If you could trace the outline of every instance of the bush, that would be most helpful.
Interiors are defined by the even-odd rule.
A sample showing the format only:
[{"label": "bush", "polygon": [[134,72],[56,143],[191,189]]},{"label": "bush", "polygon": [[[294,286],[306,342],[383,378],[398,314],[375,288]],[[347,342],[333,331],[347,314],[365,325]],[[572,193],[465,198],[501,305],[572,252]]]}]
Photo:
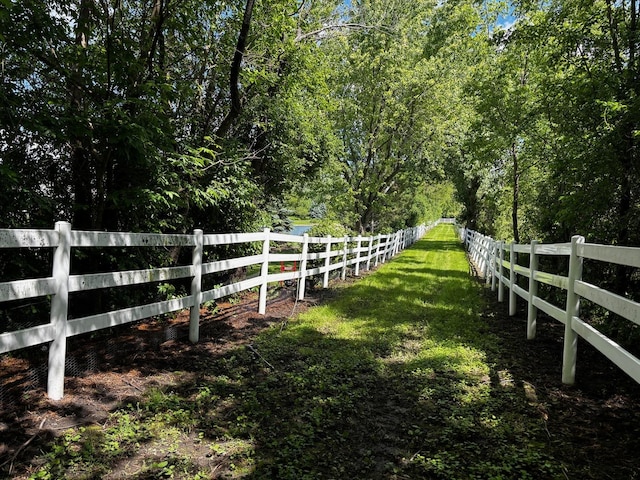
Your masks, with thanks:
[{"label": "bush", "polygon": [[351,235],[352,233],[350,230],[340,223],[334,220],[327,219],[323,219],[322,221],[312,227],[308,232],[309,236],[320,237],[324,237],[328,235],[338,238],[343,237],[346,235]]}]

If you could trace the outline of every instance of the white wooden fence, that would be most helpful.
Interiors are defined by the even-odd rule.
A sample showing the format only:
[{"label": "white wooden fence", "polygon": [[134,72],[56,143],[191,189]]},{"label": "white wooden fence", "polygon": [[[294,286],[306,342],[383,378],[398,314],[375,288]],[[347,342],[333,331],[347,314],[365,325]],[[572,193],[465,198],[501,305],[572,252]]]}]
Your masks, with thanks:
[{"label": "white wooden fence", "polygon": [[[353,274],[358,276],[361,268],[368,269],[390,258],[419,239],[437,223],[401,230],[393,234],[361,237],[324,238],[273,233],[268,229],[255,233],[203,234],[203,230],[195,230],[193,234],[165,234],[74,231],[69,223],[57,222],[54,230],[36,230],[0,229],[0,248],[54,248],[52,275],[46,278],[27,279],[0,283],[0,303],[37,297],[51,296],[50,323],[0,334],[0,353],[51,342],[49,348],[47,391],[51,399],[57,400],[63,397],[66,348],[66,338],[73,336],[188,308],[190,312],[189,339],[197,343],[199,336],[199,310],[203,303],[256,287],[260,287],[258,311],[263,315],[266,310],[267,284],[290,280],[298,280],[298,298],[304,298],[306,278],[322,274],[324,289],[328,286],[330,272],[340,269],[343,280],[349,267],[353,267]],[[91,247],[173,247],[177,246],[192,248],[192,265],[77,275],[70,275],[71,249]],[[69,293],[172,280],[191,277],[191,295],[183,297],[79,318],[68,319]],[[203,263],[203,251],[205,247],[245,243],[262,242],[262,250],[260,254],[218,261]],[[259,275],[202,292],[202,276],[253,265],[261,266]],[[297,270],[269,274],[269,263],[297,261],[301,268]],[[300,244],[300,253],[271,253],[271,242]],[[311,244],[324,245],[319,253],[308,252]],[[306,268],[310,261],[320,262],[321,266]]]},{"label": "white wooden fence", "polygon": [[[470,258],[491,285],[492,291],[498,290],[498,301],[503,302],[505,286],[509,291],[509,315],[515,315],[517,295],[527,302],[527,339],[533,339],[536,334],[537,311],[541,310],[565,325],[562,373],[562,383],[573,384],[575,380],[578,335],[591,344],[636,381],[640,384],[640,360],[580,317],[580,299],[586,299],[640,326],[640,303],[608,291],[583,280],[582,275],[584,259],[640,268],[640,248],[613,246],[586,243],[583,236],[574,236],[570,243],[543,244],[533,241],[526,245],[497,241],[472,230],[459,228],[459,235],[469,251]],[[545,255],[569,257],[568,272],[564,275],[539,270],[539,257]],[[566,302],[564,308],[560,308],[539,296],[537,286],[541,283],[566,291]],[[529,255],[529,266],[518,264],[518,253]],[[518,285],[518,276],[528,277],[528,289]]]}]

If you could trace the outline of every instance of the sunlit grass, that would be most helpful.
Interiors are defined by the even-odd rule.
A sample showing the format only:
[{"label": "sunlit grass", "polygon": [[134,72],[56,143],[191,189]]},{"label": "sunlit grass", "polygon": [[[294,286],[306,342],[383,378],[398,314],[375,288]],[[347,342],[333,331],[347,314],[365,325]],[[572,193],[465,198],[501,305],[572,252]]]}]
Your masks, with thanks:
[{"label": "sunlit grass", "polygon": [[[43,479],[83,467],[87,473],[107,471],[117,461],[146,455],[153,447],[153,457],[144,461],[144,477],[202,478],[207,468],[215,468],[215,475],[224,478],[307,479],[448,478],[558,478],[561,469],[545,446],[542,424],[530,402],[516,389],[504,387],[493,363],[496,341],[488,332],[480,313],[484,306],[480,288],[469,276],[465,255],[450,226],[439,226],[410,249],[353,284],[339,287],[335,298],[257,336],[250,349],[240,349],[209,363],[210,367],[182,385],[148,391],[140,400],[116,413],[106,431],[94,438],[94,451],[104,451],[107,439],[116,439],[114,457],[87,456],[81,463],[69,451],[70,445],[59,443],[40,472]],[[214,460],[195,462],[193,449],[211,454]],[[164,444],[171,460],[159,459],[155,449]],[[74,443],[82,444],[84,432],[74,432]]]}]

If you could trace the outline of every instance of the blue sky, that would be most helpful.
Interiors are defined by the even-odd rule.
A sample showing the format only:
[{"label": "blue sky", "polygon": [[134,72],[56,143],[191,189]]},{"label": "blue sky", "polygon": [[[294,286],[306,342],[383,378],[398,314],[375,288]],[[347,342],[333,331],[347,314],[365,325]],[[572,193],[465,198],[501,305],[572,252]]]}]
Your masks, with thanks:
[{"label": "blue sky", "polygon": [[510,8],[509,14],[505,15],[500,15],[498,16],[497,25],[501,26],[501,27],[506,29],[510,27],[515,23],[516,19],[516,17],[512,14],[514,13],[513,8]]},{"label": "blue sky", "polygon": [[[516,19],[514,15],[514,10],[509,1],[509,13],[505,15],[499,15],[497,22],[497,25],[505,29],[509,28],[515,23]],[[343,5],[348,8],[351,7],[351,0],[344,0]],[[442,0],[440,1],[446,1]]]}]

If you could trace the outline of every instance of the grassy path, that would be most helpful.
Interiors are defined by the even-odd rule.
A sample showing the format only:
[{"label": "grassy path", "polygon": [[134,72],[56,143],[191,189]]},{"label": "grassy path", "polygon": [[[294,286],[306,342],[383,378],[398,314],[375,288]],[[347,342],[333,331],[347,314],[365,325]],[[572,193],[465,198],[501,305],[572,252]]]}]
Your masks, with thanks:
[{"label": "grassy path", "polygon": [[158,478],[373,479],[438,478],[447,479],[523,479],[564,478],[560,466],[548,452],[544,425],[534,403],[495,371],[496,342],[487,329],[481,314],[485,306],[480,287],[469,276],[465,256],[450,226],[439,226],[420,242],[360,281],[339,288],[335,298],[296,317],[283,328],[276,325],[256,338],[250,349],[239,349],[222,358],[202,358],[198,364],[184,366],[190,373],[181,385],[145,393],[143,400],[116,412],[105,426],[71,432],[54,448],[40,472],[41,478],[94,478],[120,478],[113,471],[127,472],[128,478]]},{"label": "grassy path", "polygon": [[304,313],[282,333],[272,332],[261,339],[257,346],[277,369],[255,385],[256,423],[248,432],[262,448],[256,452],[256,477],[281,478],[561,478],[559,467],[545,454],[543,425],[534,407],[508,384],[502,386],[491,366],[496,341],[487,332],[481,314],[485,304],[479,286],[470,278],[465,256],[450,226],[440,226],[402,255],[363,280],[344,289],[334,301]]}]

